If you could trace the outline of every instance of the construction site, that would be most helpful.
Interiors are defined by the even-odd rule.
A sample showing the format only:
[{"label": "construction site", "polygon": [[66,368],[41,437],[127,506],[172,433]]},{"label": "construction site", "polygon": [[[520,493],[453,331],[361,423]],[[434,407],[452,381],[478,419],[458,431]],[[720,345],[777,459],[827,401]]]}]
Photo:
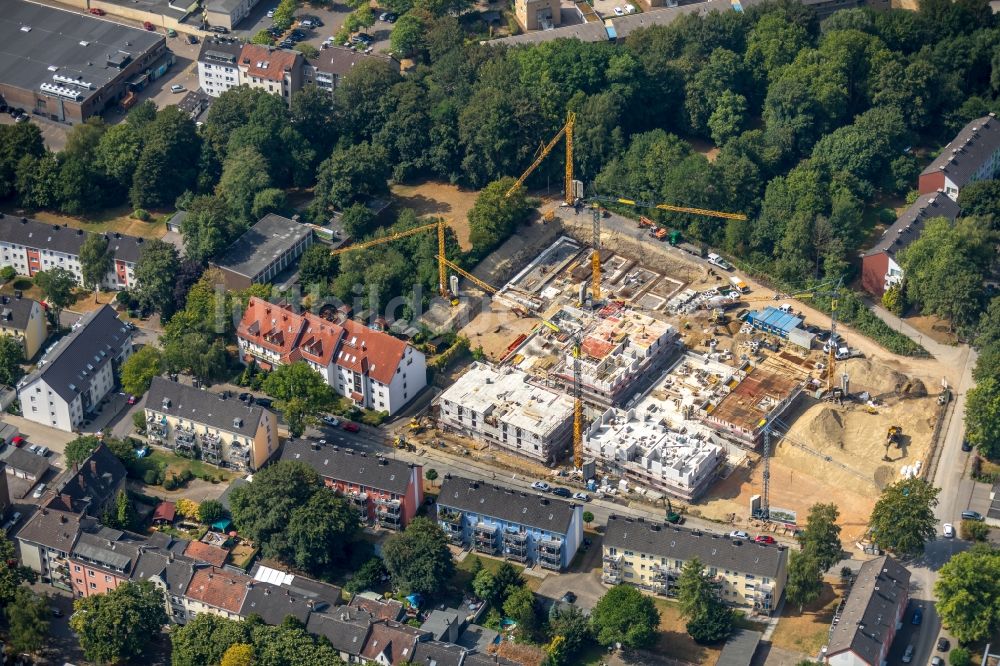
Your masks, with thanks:
[{"label": "construction site", "polygon": [[[828,284],[800,294],[776,294],[736,274],[725,259],[683,243],[678,232],[669,232],[642,215],[637,221],[605,210],[604,203],[734,219],[737,214],[599,197],[584,198],[568,167],[565,202],[547,205],[536,220],[467,273],[443,257],[443,222],[405,233],[438,230],[441,299],[423,319],[426,325],[457,330],[485,360],[477,364],[437,401],[440,427],[469,440],[470,449],[486,448],[533,461],[572,466],[594,488],[637,501],[683,500],[689,513],[736,525],[794,525],[815,502],[835,500],[840,508],[846,544],[861,538],[879,490],[898,479],[919,474],[927,464],[943,404],[942,394],[929,395],[925,383],[893,368],[892,356],[869,341],[837,329],[837,321],[803,304],[816,297],[838,298],[842,284]],[[571,139],[573,117],[511,189],[517,188],[563,135]]]}]

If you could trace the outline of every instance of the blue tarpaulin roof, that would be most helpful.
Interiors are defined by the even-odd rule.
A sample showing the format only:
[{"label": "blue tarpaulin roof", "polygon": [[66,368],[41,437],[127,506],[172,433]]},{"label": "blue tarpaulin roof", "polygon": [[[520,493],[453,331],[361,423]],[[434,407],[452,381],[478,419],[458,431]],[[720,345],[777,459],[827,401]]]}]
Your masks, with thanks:
[{"label": "blue tarpaulin roof", "polygon": [[222,519],[214,523],[210,526],[215,530],[223,532],[231,525],[231,519]]}]

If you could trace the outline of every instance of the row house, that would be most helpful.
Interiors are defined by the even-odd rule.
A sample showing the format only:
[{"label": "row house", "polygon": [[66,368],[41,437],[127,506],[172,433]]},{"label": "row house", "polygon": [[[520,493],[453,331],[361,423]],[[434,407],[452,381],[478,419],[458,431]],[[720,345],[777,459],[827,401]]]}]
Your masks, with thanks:
[{"label": "row house", "polygon": [[346,318],[338,322],[328,321],[309,312],[296,313],[291,307],[252,297],[237,329],[237,337],[241,358],[246,363],[254,362],[266,368],[302,361],[318,372],[337,394],[349,398],[357,407],[397,413],[428,384],[425,355],[409,344],[382,331],[377,331]]},{"label": "row house", "polygon": [[[0,267],[10,266],[20,275],[32,277],[39,272],[59,267],[70,271],[81,285],[83,278],[79,255],[83,242],[91,232],[60,225],[52,225],[25,217],[16,217],[0,213]],[[107,289],[123,289],[136,287],[134,269],[144,245],[144,239],[115,233],[105,234],[113,260],[111,269],[100,286]]]},{"label": "row house", "polygon": [[44,354],[34,372],[19,381],[17,391],[23,415],[28,420],[68,432],[77,430],[102,401],[117,385],[120,366],[133,352],[132,332],[110,306],[105,305],[84,315],[70,334],[62,338]]},{"label": "row house", "polygon": [[276,416],[273,412],[256,405],[249,405],[234,398],[225,398],[220,395],[156,376],[152,381],[145,405],[145,415],[148,439],[152,442],[183,453],[190,453],[197,447],[201,454],[201,459],[212,464],[241,471],[253,471],[261,468],[277,451],[279,442]]},{"label": "row house", "polygon": [[681,569],[691,559],[696,558],[703,564],[706,577],[717,586],[722,600],[733,605],[753,608],[756,612],[769,613],[775,608],[782,594],[787,577],[788,552],[786,546],[762,544],[718,534],[697,531],[642,519],[611,515],[608,520],[603,545],[603,582],[610,585],[629,584],[660,595],[675,596]]},{"label": "row house", "polygon": [[437,500],[437,520],[453,544],[472,548],[476,551],[493,556],[499,556],[525,564],[537,564],[543,568],[559,571],[569,567],[583,539],[582,505],[561,500],[554,497],[530,494],[482,482],[446,475]]},{"label": "row house", "polygon": [[920,174],[918,184],[919,194],[931,194],[940,190],[954,201],[958,201],[961,188],[973,182],[993,179],[1000,169],[1000,122],[996,118],[996,114],[992,112],[988,115],[971,121],[943,148],[938,156]]},{"label": "row house", "polygon": [[357,510],[362,521],[367,524],[375,524],[386,529],[401,530],[414,518],[423,501],[422,466],[380,456],[370,456],[360,452],[303,440],[288,440],[280,459],[300,461],[315,469],[327,485],[349,500]]},{"label": "row house", "polygon": [[38,353],[48,336],[48,324],[45,309],[40,302],[23,296],[19,290],[13,296],[5,295],[0,296],[0,334],[15,338],[20,342],[25,360],[30,361]]}]

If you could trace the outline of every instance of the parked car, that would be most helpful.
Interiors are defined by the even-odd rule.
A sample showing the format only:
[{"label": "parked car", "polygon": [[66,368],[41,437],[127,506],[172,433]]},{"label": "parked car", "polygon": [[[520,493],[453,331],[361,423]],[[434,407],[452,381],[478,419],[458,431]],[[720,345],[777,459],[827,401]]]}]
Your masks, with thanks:
[{"label": "parked car", "polygon": [[750,540],[750,536],[747,532],[740,530],[733,530],[728,536],[733,539]]},{"label": "parked car", "polygon": [[963,438],[963,440],[961,446],[961,450],[964,452],[968,452],[972,450],[972,448],[971,444],[967,438]]},{"label": "parked car", "polygon": [[568,498],[572,497],[572,493],[569,489],[562,487],[556,487],[551,490],[551,494],[564,498]]},{"label": "parked car", "polygon": [[28,441],[23,437],[19,435],[13,438],[11,442],[12,446],[20,448]]},{"label": "parked car", "polygon": [[17,123],[21,123],[26,122],[31,118],[25,113],[21,113],[15,117],[15,122]]},{"label": "parked car", "polygon": [[583,502],[588,502],[590,499],[589,494],[581,492],[577,492],[573,494],[573,499]]},{"label": "parked car", "polygon": [[[172,93],[179,93],[184,91],[185,87],[179,84],[171,85],[170,89]],[[130,396],[129,400],[129,404],[135,404],[134,400],[135,400],[134,396]]]},{"label": "parked car", "polygon": [[15,511],[7,522],[3,526],[3,530],[5,533],[9,532],[11,528],[15,526],[21,517],[21,513],[16,511]]},{"label": "parked car", "polygon": [[577,600],[577,596],[573,591],[568,591],[562,596],[561,601],[572,604]]},{"label": "parked car", "polygon": [[950,641],[945,637],[939,637],[937,644],[937,650],[943,652],[947,652],[950,648]]},{"label": "parked car", "polygon": [[252,394],[248,392],[243,392],[245,393],[240,393],[238,397],[240,401],[247,402],[252,400],[253,399],[253,395]]},{"label": "parked car", "polygon": [[342,427],[345,431],[349,432],[356,433],[360,431],[360,426],[356,423],[348,421],[344,422]]},{"label": "parked car", "polygon": [[757,543],[772,545],[777,543],[773,536],[767,535],[759,535],[753,540]]},{"label": "parked car", "polygon": [[87,11],[93,15],[100,16],[104,16],[106,12],[102,9],[98,8],[91,8]]},{"label": "parked car", "polygon": [[913,660],[914,646],[911,644],[907,646],[901,659],[902,663],[909,663]]},{"label": "parked car", "polygon": [[273,18],[275,14],[276,10],[276,8],[272,8],[268,10],[266,14],[267,18]]},{"label": "parked car", "polygon": [[229,29],[223,26],[211,26],[210,30],[219,34],[229,34]]},{"label": "parked car", "polygon": [[943,536],[946,538],[954,538],[954,526],[950,523],[944,523],[942,527]]},{"label": "parked car", "polygon": [[37,449],[36,454],[42,457],[46,457],[51,453],[50,449],[46,446],[41,446]]},{"label": "parked car", "polygon": [[169,28],[166,32],[167,36],[173,38],[177,37],[177,33],[175,29]]},{"label": "parked car", "polygon": [[40,446],[38,445],[33,444],[28,447],[28,452],[37,455],[40,448]]},{"label": "parked car", "polygon": [[59,608],[56,606],[52,606],[50,609],[51,613],[53,617],[59,618],[63,617],[63,611]]},{"label": "parked car", "polygon": [[975,511],[968,510],[961,513],[961,518],[964,520],[981,521],[985,520],[984,519],[983,515]]},{"label": "parked car", "polygon": [[532,484],[532,488],[539,491],[543,492],[547,492],[550,490],[550,486],[546,483],[541,481],[537,481]]},{"label": "parked car", "polygon": [[269,398],[259,397],[253,399],[255,403],[260,406],[265,408],[269,408],[273,405],[273,400]]},{"label": "parked car", "polygon": [[[134,405],[138,402],[138,398],[133,395],[128,395],[126,401],[128,405]],[[183,86],[175,85],[171,87],[172,92],[179,92],[183,90]],[[180,90],[175,90],[175,88],[180,88]]]},{"label": "parked car", "polygon": [[290,39],[284,39],[277,45],[281,48],[288,49],[292,49],[295,45],[295,41]]},{"label": "parked car", "polygon": [[930,662],[930,666],[944,666],[944,661],[941,657],[937,656],[933,656]]},{"label": "parked car", "polygon": [[194,35],[187,35],[187,40],[189,44],[198,44],[199,42],[198,38]]},{"label": "parked car", "polygon": [[327,425],[331,427],[338,427],[340,424],[340,420],[335,417],[327,415],[328,416],[323,416],[321,420]]},{"label": "parked car", "polygon": [[46,483],[39,483],[36,487],[33,493],[33,498],[37,499],[41,498],[47,487]]},{"label": "parked car", "polygon": [[922,618],[923,612],[922,608],[918,607],[913,611],[911,619],[911,624],[917,626],[922,623]]}]

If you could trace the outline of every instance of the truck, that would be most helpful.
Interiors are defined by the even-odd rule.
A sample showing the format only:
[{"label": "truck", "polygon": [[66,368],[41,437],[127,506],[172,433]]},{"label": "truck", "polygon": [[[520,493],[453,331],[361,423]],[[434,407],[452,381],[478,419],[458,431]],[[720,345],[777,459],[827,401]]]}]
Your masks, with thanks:
[{"label": "truck", "polygon": [[722,270],[729,271],[733,270],[733,266],[719,255],[716,253],[709,253],[707,256],[708,262],[722,269]]},{"label": "truck", "polygon": [[733,287],[738,291],[743,294],[747,294],[751,291],[747,284],[743,280],[737,276],[731,276],[729,280]]},{"label": "truck", "polygon": [[645,216],[640,216],[638,223],[639,228],[650,227],[656,226],[653,220]]},{"label": "truck", "polygon": [[668,235],[668,230],[659,226],[652,235],[659,241],[665,241]]}]

